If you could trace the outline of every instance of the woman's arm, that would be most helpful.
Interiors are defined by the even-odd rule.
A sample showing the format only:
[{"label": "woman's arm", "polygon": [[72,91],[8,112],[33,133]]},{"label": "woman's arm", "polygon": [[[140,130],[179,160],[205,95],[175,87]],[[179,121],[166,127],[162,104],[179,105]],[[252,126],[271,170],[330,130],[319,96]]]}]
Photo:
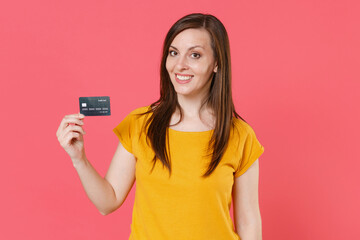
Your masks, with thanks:
[{"label": "woman's arm", "polygon": [[235,179],[232,192],[233,198],[233,213],[235,225],[235,230],[242,240],[262,240],[262,225],[258,197],[259,168],[259,163],[258,158],[249,168],[245,173]]},{"label": "woman's arm", "polygon": [[105,178],[101,177],[88,160],[85,153],[83,135],[85,132],[83,129],[85,116],[80,114],[72,114],[64,117],[60,124],[56,134],[60,144],[69,155],[78,174],[87,196],[100,212],[105,215],[115,210],[122,205],[135,180],[135,168],[136,160],[133,154],[130,153],[119,143]]},{"label": "woman's arm", "polygon": [[124,148],[120,141],[108,170],[105,178],[101,177],[87,159],[86,157],[77,164],[73,164],[80,178],[81,182],[88,197],[102,215],[106,215],[114,211],[120,207],[125,200],[133,185],[135,180],[135,166],[136,162],[135,157]]}]

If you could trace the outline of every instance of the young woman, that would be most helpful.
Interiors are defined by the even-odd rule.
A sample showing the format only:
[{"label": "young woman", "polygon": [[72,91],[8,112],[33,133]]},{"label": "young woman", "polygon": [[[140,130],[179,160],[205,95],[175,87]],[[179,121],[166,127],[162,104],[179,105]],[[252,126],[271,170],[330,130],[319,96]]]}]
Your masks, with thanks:
[{"label": "young woman", "polygon": [[[222,23],[215,16],[202,14],[190,14],[177,21],[170,29],[165,39],[160,70],[160,99],[151,105],[138,108],[128,114],[114,130],[120,141],[105,178],[101,177],[90,163],[85,154],[83,136],[83,116],[79,114],[68,115],[64,117],[57,132],[58,140],[70,157],[88,196],[101,213],[105,215],[114,211],[122,205],[136,178],[136,190],[130,239],[143,240],[177,240],[200,239],[228,240],[232,239],[257,240],[262,238],[260,213],[258,200],[259,156],[264,152],[264,148],[257,139],[254,131],[235,111],[231,91],[231,69],[229,43],[227,33]],[[231,199],[233,199],[234,225],[230,216]]]}]

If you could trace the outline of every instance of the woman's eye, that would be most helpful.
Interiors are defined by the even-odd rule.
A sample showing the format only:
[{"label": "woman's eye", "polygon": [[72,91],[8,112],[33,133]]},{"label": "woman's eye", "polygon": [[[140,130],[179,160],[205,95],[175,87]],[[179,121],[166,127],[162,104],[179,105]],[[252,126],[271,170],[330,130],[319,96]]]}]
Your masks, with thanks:
[{"label": "woman's eye", "polygon": [[200,56],[201,55],[197,53],[193,53],[190,55],[194,58],[199,58]]},{"label": "woman's eye", "polygon": [[170,56],[176,56],[177,55],[176,51],[170,50],[169,53]]}]

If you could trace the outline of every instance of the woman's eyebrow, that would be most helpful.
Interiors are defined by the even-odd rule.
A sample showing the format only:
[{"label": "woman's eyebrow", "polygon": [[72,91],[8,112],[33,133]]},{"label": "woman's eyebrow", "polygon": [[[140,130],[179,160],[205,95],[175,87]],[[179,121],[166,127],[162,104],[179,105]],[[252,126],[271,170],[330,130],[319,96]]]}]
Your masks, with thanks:
[{"label": "woman's eyebrow", "polygon": [[[198,47],[205,49],[200,45],[196,45],[191,47],[188,49],[188,51]],[[173,48],[178,51],[178,49],[176,47],[172,46],[169,47]]]}]

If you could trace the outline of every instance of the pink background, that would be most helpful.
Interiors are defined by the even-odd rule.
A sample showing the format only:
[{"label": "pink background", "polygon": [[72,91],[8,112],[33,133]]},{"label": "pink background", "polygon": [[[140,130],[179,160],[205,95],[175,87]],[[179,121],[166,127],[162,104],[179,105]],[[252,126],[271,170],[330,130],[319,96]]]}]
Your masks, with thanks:
[{"label": "pink background", "polygon": [[359,134],[359,126],[360,6],[359,1],[330,0],[214,1],[210,0],[170,2],[166,0],[146,1],[47,1],[14,1],[0,2],[0,13],[1,145],[1,208],[0,239],[127,239],[129,235],[135,186],[122,207],[108,216],[102,216],[87,198],[70,160],[58,143],[55,133],[64,115],[78,112],[78,96],[111,96],[112,113],[111,117],[85,117],[85,145],[88,157],[101,175],[105,174],[119,140],[111,130],[133,109],[150,104],[159,97],[159,67],[162,43],[167,31],[176,20],[190,12],[212,13],[223,22],[229,33],[233,67],[233,92],[237,110],[252,126],[265,149],[260,161],[260,203],[263,226],[263,239],[291,240],[318,239],[353,239],[360,234],[358,219],[360,215]]}]

